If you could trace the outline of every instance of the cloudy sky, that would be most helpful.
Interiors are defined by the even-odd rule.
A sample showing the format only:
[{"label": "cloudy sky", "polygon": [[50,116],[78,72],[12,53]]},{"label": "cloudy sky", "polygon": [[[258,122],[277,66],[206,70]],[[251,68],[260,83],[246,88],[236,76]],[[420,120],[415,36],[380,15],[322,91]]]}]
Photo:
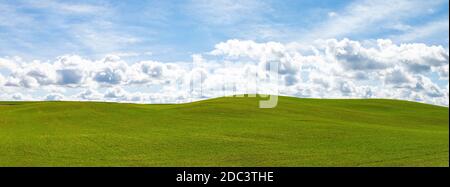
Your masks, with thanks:
[{"label": "cloudy sky", "polygon": [[[101,0],[92,1],[22,0],[0,0],[0,100],[82,100],[150,103],[176,103],[240,93],[268,93],[301,97],[324,98],[387,98],[408,100],[449,106],[449,46],[449,0],[398,0],[394,1],[376,0],[343,1],[339,0],[282,0],[229,0],[137,1]],[[268,68],[272,63],[279,66],[278,76],[271,74]]]}]

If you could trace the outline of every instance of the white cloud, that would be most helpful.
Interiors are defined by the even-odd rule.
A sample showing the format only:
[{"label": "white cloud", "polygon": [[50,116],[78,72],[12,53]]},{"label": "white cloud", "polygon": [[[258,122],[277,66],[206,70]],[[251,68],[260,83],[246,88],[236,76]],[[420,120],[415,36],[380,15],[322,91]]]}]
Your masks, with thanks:
[{"label": "white cloud", "polygon": [[113,25],[111,25],[112,23],[105,21],[93,21],[88,23],[82,24],[72,25],[68,26],[69,31],[71,36],[76,39],[77,42],[83,46],[98,53],[103,53],[112,51],[116,51],[121,49],[125,46],[129,46],[130,44],[134,44],[140,41],[140,38],[130,34],[129,33],[117,32]]},{"label": "white cloud", "polygon": [[424,25],[417,26],[409,29],[408,31],[403,34],[398,36],[393,36],[394,39],[401,42],[413,42],[422,40],[426,39],[431,40],[441,40],[445,39],[447,41],[441,41],[447,43],[448,43],[449,23],[449,19],[447,18],[449,17],[429,22]]},{"label": "white cloud", "polygon": [[42,0],[38,1],[34,1],[28,2],[32,7],[42,9],[46,9],[62,14],[97,14],[101,12],[105,12],[107,9],[103,6],[99,6],[90,4],[74,3],[70,3],[62,2],[51,0]]},{"label": "white cloud", "polygon": [[[243,61],[250,59],[261,64],[261,60],[269,58],[280,62],[280,76],[286,83],[281,89],[281,93],[306,97],[363,97],[398,98],[412,100],[419,98],[419,101],[444,105],[448,105],[448,98],[442,85],[438,86],[430,78],[432,72],[438,72],[444,80],[448,75],[447,71],[449,60],[447,50],[440,46],[430,46],[418,43],[395,45],[391,40],[378,40],[375,46],[366,46],[359,42],[346,39],[318,41],[313,47],[314,54],[302,55],[303,51],[291,46],[300,46],[292,43],[287,45],[272,43],[257,43],[250,41],[231,40],[218,44],[210,54],[225,56],[228,60]],[[283,66],[288,67],[287,71],[283,71]],[[307,76],[306,81],[302,76]]]},{"label": "white cloud", "polygon": [[336,12],[328,12],[328,16],[330,17],[334,17],[338,15]]},{"label": "white cloud", "polygon": [[442,65],[444,66],[433,67],[432,69],[433,71],[438,73],[439,77],[439,79],[443,80],[447,80],[448,82],[449,78],[449,66],[447,65]]},{"label": "white cloud", "polygon": [[52,101],[59,101],[64,100],[64,95],[56,93],[51,93],[53,94],[47,94],[49,95],[45,96],[45,100]]},{"label": "white cloud", "polygon": [[333,16],[329,16],[329,19],[320,23],[307,33],[302,37],[302,41],[307,41],[312,39],[327,38],[336,38],[347,37],[353,34],[360,34],[366,32],[376,32],[375,29],[382,29],[382,27],[402,24],[404,20],[418,15],[427,14],[427,12],[423,9],[433,8],[441,5],[446,2],[442,0],[436,1],[406,0],[390,1],[368,0],[364,0],[351,3],[341,11],[336,12]]},{"label": "white cloud", "polygon": [[102,100],[103,97],[104,96],[95,90],[92,89],[88,89],[84,91],[77,95],[76,97],[82,100],[95,100],[99,101]]},{"label": "white cloud", "polygon": [[[105,93],[103,97],[103,100],[109,101],[124,102],[132,102],[136,103],[149,102],[150,100],[149,96],[148,94],[144,94],[140,92],[135,92],[131,93],[127,91],[120,87],[111,87],[113,88],[109,88]],[[174,101],[169,101],[172,102]]]},{"label": "white cloud", "polygon": [[259,18],[262,13],[270,11],[270,6],[266,5],[263,1],[253,0],[247,0],[243,1],[237,0],[216,0],[212,1],[206,0],[193,0],[188,3],[187,9],[188,13],[194,15],[200,20],[205,23],[217,25],[229,25],[241,22],[250,20],[255,21]]},{"label": "white cloud", "polygon": [[413,78],[408,74],[402,70],[398,68],[393,68],[395,69],[389,69],[383,72],[384,76],[384,83],[387,84],[393,85],[398,87],[402,87],[404,85],[410,84],[413,82]]},{"label": "white cloud", "polygon": [[23,101],[30,101],[34,100],[32,96],[27,94],[17,93],[13,93],[15,94],[10,95],[7,100]]},{"label": "white cloud", "polygon": [[[98,60],[92,60],[73,55],[60,56],[53,62],[42,62],[38,61],[24,62],[19,59],[0,59],[2,67],[11,73],[2,73],[0,80],[2,90],[14,88],[17,92],[30,95],[35,98],[58,100],[86,100],[149,103],[169,102],[171,103],[186,102],[205,98],[244,93],[276,93],[301,97],[334,98],[391,98],[412,100],[448,106],[448,85],[439,84],[438,79],[448,80],[449,52],[441,46],[433,46],[417,43],[402,44],[398,45],[389,40],[377,40],[373,45],[347,39],[339,40],[320,40],[309,46],[293,43],[286,44],[274,42],[260,43],[247,40],[230,40],[217,44],[211,52],[193,55],[192,61],[183,63],[166,63],[155,61],[126,62],[118,56],[110,55]],[[268,72],[268,62],[276,62],[279,66],[278,82],[273,82],[275,77]],[[35,94],[43,92],[48,94],[40,97]],[[12,99],[23,98],[18,96]],[[15,93],[9,90],[9,94]]]},{"label": "white cloud", "polygon": [[12,70],[17,68],[17,67],[16,63],[22,59],[14,59],[16,60],[12,59],[4,58],[0,58],[0,69]]},{"label": "white cloud", "polygon": [[327,43],[326,53],[330,55],[336,59],[345,69],[352,70],[360,70],[371,71],[380,69],[384,69],[389,65],[382,60],[378,60],[376,54],[378,52],[372,49],[367,49],[361,46],[360,42],[344,39],[340,41],[334,40],[328,40]]},{"label": "white cloud", "polygon": [[120,100],[126,100],[128,93],[129,92],[126,92],[123,88],[119,87],[114,87],[109,89],[108,89],[104,96],[106,97],[104,98],[110,98]]}]

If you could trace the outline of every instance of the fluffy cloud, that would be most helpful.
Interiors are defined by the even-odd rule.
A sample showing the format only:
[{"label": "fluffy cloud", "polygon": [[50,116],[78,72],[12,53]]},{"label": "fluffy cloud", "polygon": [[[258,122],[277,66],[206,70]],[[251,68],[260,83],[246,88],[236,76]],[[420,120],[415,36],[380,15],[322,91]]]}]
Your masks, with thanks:
[{"label": "fluffy cloud", "polygon": [[56,93],[54,93],[47,95],[45,98],[45,100],[52,101],[57,101],[64,100],[65,96],[64,98],[64,95]]},{"label": "fluffy cloud", "polygon": [[[295,43],[284,44],[275,42],[259,43],[252,41],[230,40],[217,44],[213,50],[207,53],[194,55],[191,62],[168,63],[155,61],[125,62],[119,56],[109,55],[99,60],[86,59],[75,55],[58,57],[54,62],[24,62],[20,59],[0,58],[0,69],[6,69],[0,75],[0,89],[14,89],[19,92],[47,100],[86,100],[149,103],[169,103],[187,102],[205,98],[244,93],[266,93],[306,97],[329,98],[387,98],[404,99],[448,106],[448,83],[443,85],[442,80],[448,80],[449,51],[440,46],[430,46],[418,43],[402,44],[395,44],[389,40],[366,41],[362,42],[347,39],[339,40],[331,39],[317,41],[310,45]],[[278,65],[278,75],[270,73],[270,65]],[[67,94],[55,94],[57,89],[69,90]],[[36,91],[49,93],[45,96],[37,97]],[[11,99],[20,99],[20,96]]]},{"label": "fluffy cloud", "polygon": [[413,82],[413,78],[408,74],[402,70],[400,69],[389,69],[383,72],[384,76],[384,83],[389,85],[393,85],[399,87],[403,85],[412,83]]},{"label": "fluffy cloud", "polygon": [[[3,75],[0,74],[0,84],[2,87],[5,81],[5,77],[4,79]],[[0,88],[1,88],[1,87],[0,86]]]},{"label": "fluffy cloud", "polygon": [[119,69],[112,67],[106,67],[100,70],[101,71],[96,72],[93,78],[96,82],[108,84],[120,84],[125,78],[124,72],[122,69],[118,68]]},{"label": "fluffy cloud", "polygon": [[342,65],[346,70],[353,70],[374,71],[380,69],[384,69],[389,65],[382,60],[377,58],[377,51],[373,49],[367,49],[361,46],[359,42],[355,41],[351,41],[346,39],[339,41],[335,40],[331,40],[327,41],[326,52],[329,56],[330,55],[336,59],[338,63]]},{"label": "fluffy cloud", "polygon": [[104,98],[109,98],[121,100],[126,100],[128,94],[125,90],[120,87],[116,87],[108,89],[104,96],[106,97]]},{"label": "fluffy cloud", "polygon": [[405,99],[444,105],[448,105],[448,92],[443,85],[438,85],[435,76],[442,80],[448,80],[448,70],[449,54],[447,50],[440,46],[429,46],[417,43],[396,45],[389,40],[378,40],[374,43],[364,45],[360,42],[347,39],[339,40],[332,39],[324,41],[319,41],[309,47],[311,52],[304,52],[305,47],[297,43],[283,44],[271,42],[267,43],[258,43],[251,41],[230,40],[216,45],[216,49],[209,54],[223,56],[228,60],[241,61],[252,59],[264,67],[268,67],[266,63],[273,60],[279,63],[279,75],[284,84],[279,86],[281,94],[293,95],[304,97],[372,97]]},{"label": "fluffy cloud", "polygon": [[88,89],[80,93],[76,96],[76,98],[80,98],[82,100],[98,100],[98,101],[102,99],[103,97],[103,95],[96,91],[91,89]]},{"label": "fluffy cloud", "polygon": [[22,101],[30,101],[34,100],[32,96],[27,94],[15,93],[14,93],[10,95],[4,95],[6,94],[0,95],[1,100],[5,100]]}]

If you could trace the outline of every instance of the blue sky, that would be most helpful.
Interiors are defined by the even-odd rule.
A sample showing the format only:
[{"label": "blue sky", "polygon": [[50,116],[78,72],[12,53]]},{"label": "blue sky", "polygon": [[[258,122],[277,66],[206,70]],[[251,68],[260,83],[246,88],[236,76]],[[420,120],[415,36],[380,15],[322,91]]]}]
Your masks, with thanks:
[{"label": "blue sky", "polygon": [[232,0],[204,1],[200,0],[172,1],[101,1],[60,1],[44,0],[40,1],[0,0],[0,56],[19,56],[30,59],[51,59],[62,54],[75,54],[91,57],[97,57],[110,53],[138,53],[144,58],[151,55],[155,60],[172,61],[189,59],[192,54],[211,50],[216,43],[230,39],[249,39],[260,42],[274,41],[283,42],[306,42],[322,38],[348,38],[356,40],[366,40],[382,38],[389,38],[397,42],[418,42],[448,46],[448,0],[420,1],[374,1],[302,0],[252,0],[238,1]]},{"label": "blue sky", "polygon": [[[187,102],[197,99],[221,96],[225,91],[234,90],[231,94],[244,93],[272,93],[300,97],[327,98],[389,98],[410,100],[448,106],[449,90],[448,82],[449,46],[449,0],[397,0],[393,1],[379,0],[198,0],[130,0],[126,1],[112,0],[38,0],[0,0],[0,100],[89,100],[150,103],[166,103]],[[268,81],[267,61],[275,61],[281,67],[276,85]],[[192,85],[196,80],[203,84],[201,94]]]}]

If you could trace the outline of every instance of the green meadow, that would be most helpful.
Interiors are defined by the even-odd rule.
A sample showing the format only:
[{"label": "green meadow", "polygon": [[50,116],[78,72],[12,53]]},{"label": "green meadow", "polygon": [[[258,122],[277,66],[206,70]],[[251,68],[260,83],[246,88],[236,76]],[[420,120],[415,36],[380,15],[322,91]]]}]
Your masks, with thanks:
[{"label": "green meadow", "polygon": [[184,104],[175,104],[155,105],[89,102],[0,102],[0,166],[444,166],[449,167],[449,108],[397,100],[371,99],[303,99],[280,96],[277,108],[270,109],[258,109],[259,98],[237,97],[225,97]]}]

